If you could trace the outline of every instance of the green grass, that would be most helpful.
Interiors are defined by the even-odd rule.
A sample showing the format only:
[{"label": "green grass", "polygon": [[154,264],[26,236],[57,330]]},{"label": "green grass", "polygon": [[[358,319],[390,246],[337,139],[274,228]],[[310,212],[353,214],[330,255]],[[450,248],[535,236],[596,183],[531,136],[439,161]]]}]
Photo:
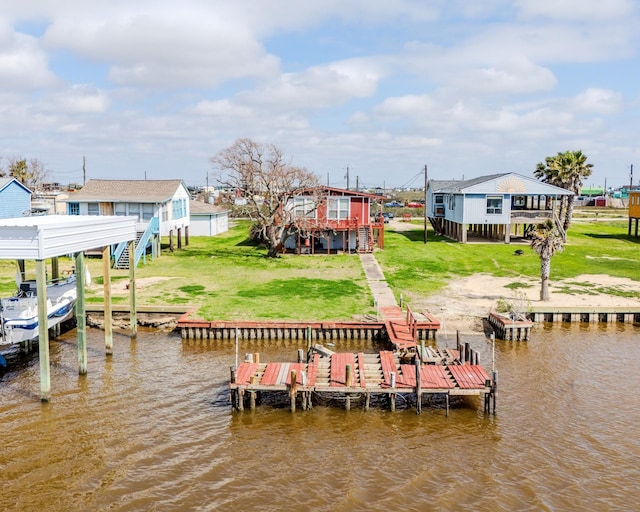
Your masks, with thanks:
[{"label": "green grass", "polygon": [[[430,230],[427,245],[423,243],[422,224],[416,223],[413,231],[385,233],[385,250],[375,253],[389,283],[398,297],[401,293],[406,297],[427,296],[439,291],[452,279],[479,273],[485,273],[499,277],[512,277],[514,282],[507,286],[513,288],[528,286],[522,279],[540,279],[540,259],[527,245],[498,243],[462,244],[435,235]],[[605,222],[573,222],[563,253],[558,253],[552,258],[551,271],[551,281],[572,279],[585,274],[602,274],[640,281],[640,240],[627,236],[627,222],[615,221]],[[630,292],[611,289],[604,293],[623,295]],[[524,255],[515,255],[515,249],[524,249]]]},{"label": "green grass", "polygon": [[[247,238],[248,226],[245,222],[238,225],[219,237],[191,237],[189,245],[173,252],[163,250],[162,256],[139,267],[136,274],[138,304],[160,305],[165,304],[194,306],[197,316],[210,320],[225,320],[242,319],[329,320],[350,319],[357,315],[375,313],[372,308],[373,300],[358,258],[352,255],[308,256],[285,255],[277,259],[265,259],[265,250],[252,244]],[[127,282],[128,270],[112,270],[112,294],[114,302],[127,302],[128,292],[117,285],[119,278]],[[91,275],[102,278],[101,260],[89,260]],[[92,300],[101,301],[103,287],[95,286],[88,293]]]}]

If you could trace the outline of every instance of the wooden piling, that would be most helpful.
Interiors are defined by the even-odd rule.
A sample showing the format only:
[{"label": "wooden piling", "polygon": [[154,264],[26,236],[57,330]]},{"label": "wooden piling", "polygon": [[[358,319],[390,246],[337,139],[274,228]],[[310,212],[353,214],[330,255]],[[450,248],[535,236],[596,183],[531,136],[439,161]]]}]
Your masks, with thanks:
[{"label": "wooden piling", "polygon": [[290,386],[290,408],[291,412],[295,412],[296,410],[297,387],[296,378],[297,380],[296,370],[291,370],[290,377],[291,381]]},{"label": "wooden piling", "polygon": [[416,356],[414,360],[415,364],[416,376],[416,413],[421,415],[422,403],[421,380],[421,364],[420,359]]}]

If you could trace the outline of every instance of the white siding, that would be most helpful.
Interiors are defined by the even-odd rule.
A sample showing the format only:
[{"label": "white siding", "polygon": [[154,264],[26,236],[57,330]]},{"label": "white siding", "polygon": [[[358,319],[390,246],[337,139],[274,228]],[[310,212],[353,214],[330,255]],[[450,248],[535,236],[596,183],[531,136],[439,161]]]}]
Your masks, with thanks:
[{"label": "white siding", "polygon": [[214,236],[228,231],[228,214],[224,211],[223,213],[211,214],[205,214],[191,215],[189,230],[190,236]]}]

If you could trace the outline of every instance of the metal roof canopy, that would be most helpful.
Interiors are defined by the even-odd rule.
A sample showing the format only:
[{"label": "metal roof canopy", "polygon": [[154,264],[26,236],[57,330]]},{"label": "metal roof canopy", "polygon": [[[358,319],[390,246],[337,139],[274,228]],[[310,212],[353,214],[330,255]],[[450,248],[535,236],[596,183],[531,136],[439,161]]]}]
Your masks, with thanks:
[{"label": "metal roof canopy", "polygon": [[136,239],[136,217],[126,216],[36,216],[18,218],[0,219],[0,259],[44,260],[48,258],[60,256],[134,240]]}]

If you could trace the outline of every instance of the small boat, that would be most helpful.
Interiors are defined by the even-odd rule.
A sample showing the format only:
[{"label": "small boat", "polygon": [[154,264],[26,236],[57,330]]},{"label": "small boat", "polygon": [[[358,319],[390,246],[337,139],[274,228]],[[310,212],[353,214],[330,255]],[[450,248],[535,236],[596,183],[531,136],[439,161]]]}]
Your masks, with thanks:
[{"label": "small boat", "polygon": [[[36,281],[24,281],[19,284],[18,292],[12,297],[0,299],[0,347],[17,344],[37,338],[39,333],[38,318],[38,299],[36,295]],[[77,294],[76,289],[76,276],[73,274],[66,278],[47,284],[47,306],[48,328],[51,328],[73,317]]]}]

